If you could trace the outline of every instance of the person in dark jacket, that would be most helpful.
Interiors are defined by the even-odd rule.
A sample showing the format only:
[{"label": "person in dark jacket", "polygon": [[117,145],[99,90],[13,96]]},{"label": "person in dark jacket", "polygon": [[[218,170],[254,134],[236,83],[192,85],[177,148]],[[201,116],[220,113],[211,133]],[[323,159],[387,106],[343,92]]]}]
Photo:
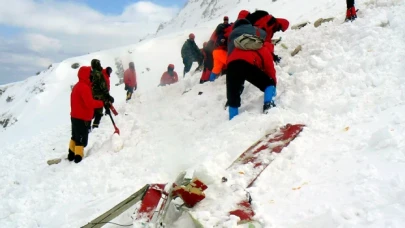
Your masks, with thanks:
[{"label": "person in dark jacket", "polygon": [[[97,100],[100,100],[104,102],[109,102],[114,103],[114,99],[109,93],[109,87],[107,82],[102,72],[103,69],[99,60],[94,58],[91,62],[91,66],[92,70],[91,72],[92,84],[92,90],[93,98]],[[99,108],[97,108],[94,113],[94,120],[92,126],[93,129],[99,127],[100,122],[103,115],[103,107]]]},{"label": "person in dark jacket", "polygon": [[347,22],[348,21],[352,21],[356,19],[357,17],[357,12],[355,6],[354,7],[355,1],[353,0],[346,0],[347,8],[345,21]]},{"label": "person in dark jacket", "polygon": [[87,145],[88,141],[88,135],[90,128],[91,121],[94,114],[94,110],[98,108],[102,108],[104,104],[101,100],[97,100],[93,98],[91,86],[91,67],[87,66],[84,66],[79,69],[78,74],[79,81],[73,88],[71,94],[71,124],[72,122],[71,128],[72,134],[71,139],[69,144],[68,157],[69,162],[75,160],[75,163],[79,163],[84,156],[84,149]]},{"label": "person in dark jacket", "polygon": [[185,74],[189,72],[191,68],[193,62],[197,61],[198,65],[197,69],[201,69],[203,61],[203,57],[198,47],[195,42],[195,34],[191,33],[188,40],[186,40],[182,47],[181,51],[181,55],[183,60],[184,68],[183,77],[185,77]]},{"label": "person in dark jacket", "polygon": [[[229,119],[231,119],[237,115],[238,115],[238,109],[241,104],[241,100],[240,96],[245,80],[246,80],[264,92],[264,99],[263,112],[266,113],[270,108],[275,106],[273,99],[276,93],[276,86],[277,82],[275,68],[274,70],[273,56],[274,46],[271,42],[267,41],[265,29],[261,29],[252,25],[247,19],[242,19],[235,22],[233,29],[229,37],[228,54],[227,62],[228,66],[228,70],[226,78],[227,92],[227,100],[229,107]],[[236,48],[234,44],[235,39],[244,34],[259,35],[264,41],[263,47],[257,50],[244,50]]]},{"label": "person in dark jacket", "polygon": [[174,66],[173,64],[169,64],[166,72],[164,72],[161,78],[159,86],[164,86],[172,84],[177,82],[178,80],[178,76],[176,72],[174,70]]}]

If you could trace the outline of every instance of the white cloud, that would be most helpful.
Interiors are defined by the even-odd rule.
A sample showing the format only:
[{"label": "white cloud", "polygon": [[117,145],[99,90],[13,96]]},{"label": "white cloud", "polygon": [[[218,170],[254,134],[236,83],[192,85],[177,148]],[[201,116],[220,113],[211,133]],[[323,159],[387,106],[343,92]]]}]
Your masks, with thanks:
[{"label": "white cloud", "polygon": [[33,55],[27,54],[6,53],[2,53],[0,56],[0,64],[3,65],[11,65],[9,64],[16,65],[21,65],[21,69],[30,69],[27,67],[48,67],[52,62],[50,59],[42,57],[38,57]]},{"label": "white cloud", "polygon": [[38,52],[54,52],[58,51],[61,47],[62,46],[59,40],[40,34],[34,34],[30,33],[32,34],[26,34],[25,37],[27,44],[28,42],[28,47],[32,50]]},{"label": "white cloud", "polygon": [[[159,24],[169,20],[177,14],[178,8],[172,7],[164,7],[145,1],[138,2],[127,6],[120,15],[105,15],[81,3],[68,1],[64,2],[52,0],[43,0],[39,1],[31,0],[0,0],[0,4],[7,7],[0,7],[0,24],[22,28],[25,34],[13,37],[13,42],[5,41],[0,36],[0,72],[4,63],[14,60],[20,62],[14,66],[25,64],[33,68],[32,73],[41,70],[33,67],[45,66],[49,65],[48,61],[55,62],[61,61],[65,58],[86,54],[95,51],[134,43],[146,35],[155,33]],[[13,54],[12,58],[3,58],[11,52],[10,48],[18,49],[18,54]],[[17,68],[15,72],[19,73]]]}]

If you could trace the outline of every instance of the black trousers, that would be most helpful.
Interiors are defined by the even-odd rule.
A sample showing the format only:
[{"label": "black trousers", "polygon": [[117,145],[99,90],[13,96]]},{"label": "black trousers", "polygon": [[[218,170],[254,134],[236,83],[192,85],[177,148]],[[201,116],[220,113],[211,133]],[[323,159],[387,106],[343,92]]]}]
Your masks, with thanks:
[{"label": "black trousers", "polygon": [[228,105],[231,107],[241,107],[241,100],[240,96],[243,89],[244,84],[245,80],[249,82],[259,89],[264,92],[268,86],[275,86],[274,80],[264,72],[255,66],[243,60],[235,60],[228,64],[226,77],[227,95]]},{"label": "black trousers", "polygon": [[98,108],[94,110],[94,120],[93,125],[94,125],[98,126],[100,123],[101,119],[103,115],[103,108]]},{"label": "black trousers", "polygon": [[76,146],[81,146],[86,147],[88,142],[88,137],[90,126],[91,121],[86,121],[79,119],[78,119],[71,117],[72,129],[72,135],[71,139],[74,141],[75,141]]},{"label": "black trousers", "polygon": [[354,6],[354,0],[346,0],[347,5],[347,9],[348,9]]}]

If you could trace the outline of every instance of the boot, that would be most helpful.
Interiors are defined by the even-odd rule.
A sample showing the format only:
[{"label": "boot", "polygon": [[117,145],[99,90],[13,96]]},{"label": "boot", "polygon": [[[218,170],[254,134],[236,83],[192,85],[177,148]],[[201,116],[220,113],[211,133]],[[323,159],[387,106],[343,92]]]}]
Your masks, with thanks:
[{"label": "boot", "polygon": [[74,159],[75,163],[79,163],[82,159],[84,156],[84,147],[82,146],[76,146],[75,149],[75,155]]},{"label": "boot", "polygon": [[209,80],[210,81],[212,82],[215,81],[218,75],[216,74],[211,72]]},{"label": "boot", "polygon": [[266,114],[268,113],[268,110],[275,106],[273,99],[274,98],[276,93],[276,89],[275,86],[269,86],[265,89],[264,94],[264,98],[263,113]]},{"label": "boot", "polygon": [[274,101],[272,101],[264,103],[263,108],[263,113],[266,114],[267,114],[270,109],[276,106],[274,103]]},{"label": "boot", "polygon": [[230,105],[228,110],[229,112],[229,120],[233,119],[237,114],[238,116],[238,108],[236,107],[232,107]]},{"label": "boot", "polygon": [[74,140],[70,140],[68,154],[68,159],[69,161],[73,161],[75,156],[75,147],[76,145]]},{"label": "boot", "polygon": [[352,17],[352,11],[350,7],[348,10],[347,8],[345,21],[347,22],[353,20],[351,19]]},{"label": "boot", "polygon": [[132,96],[132,93],[128,92],[127,91],[126,101],[130,100]]},{"label": "boot", "polygon": [[357,13],[355,7],[354,6],[350,8],[351,10],[351,19],[352,21],[356,19],[357,17]]}]

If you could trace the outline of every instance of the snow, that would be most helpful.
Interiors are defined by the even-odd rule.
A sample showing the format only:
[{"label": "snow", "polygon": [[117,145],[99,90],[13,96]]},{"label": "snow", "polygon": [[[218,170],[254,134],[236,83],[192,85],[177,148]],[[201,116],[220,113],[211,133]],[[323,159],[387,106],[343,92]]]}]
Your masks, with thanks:
[{"label": "snow", "polygon": [[[226,1],[220,1],[209,18],[201,19],[205,8],[195,6],[207,1],[191,1],[173,22],[169,24],[155,37],[133,45],[68,59],[25,81],[0,87],[7,89],[0,97],[1,116],[8,113],[19,120],[0,132],[1,153],[0,170],[0,227],[81,227],[149,183],[171,183],[182,170],[190,170],[210,187],[205,192],[207,197],[190,211],[207,227],[236,227],[238,218],[226,215],[249,192],[252,197],[256,220],[269,227],[401,227],[405,222],[405,180],[403,176],[405,157],[405,63],[405,47],[404,2],[399,0],[358,1],[359,17],[354,23],[342,23],[345,9],[344,2],[314,0],[309,2],[295,0],[270,3],[264,0],[240,1],[234,6],[226,8]],[[202,43],[225,13],[234,18],[238,11],[246,8],[251,10],[255,8],[270,9],[274,15],[290,19],[291,25],[304,21],[313,21],[320,17],[337,16],[335,20],[315,28],[311,24],[301,29],[278,34],[288,49],[277,45],[275,51],[283,59],[276,67],[279,84],[277,90],[276,107],[266,115],[261,114],[263,94],[250,84],[246,82],[239,116],[230,121],[223,107],[226,101],[225,78],[221,77],[214,83],[198,84],[200,75],[188,75],[177,84],[157,88],[160,77],[170,62],[181,76],[183,66],[179,51],[188,33],[195,32],[198,45]],[[70,99],[70,86],[77,81],[77,70],[70,68],[73,63],[87,64],[94,58],[99,58],[103,66],[110,66],[116,71],[115,57],[122,59],[125,68],[133,60],[137,70],[139,86],[131,101],[125,103],[124,85],[114,86],[119,80],[115,75],[111,77],[111,94],[115,97],[118,116],[113,116],[121,135],[114,134],[114,127],[107,116],[103,117],[99,128],[91,131],[83,160],[79,165],[63,160],[60,164],[49,166],[45,163],[50,158],[65,158],[70,137],[69,105]],[[274,160],[256,181],[253,187],[245,190],[236,174],[230,174],[225,169],[248,147],[267,132],[288,123],[304,123],[308,127],[281,153],[274,156]],[[122,224],[132,224],[132,208],[114,221]],[[172,227],[187,227],[189,220],[183,215]],[[290,53],[299,44],[304,49],[292,58]],[[228,177],[228,182],[221,183],[221,177]],[[14,96],[14,101],[6,102],[8,96]],[[189,23],[181,25],[186,17],[190,18]]]}]

